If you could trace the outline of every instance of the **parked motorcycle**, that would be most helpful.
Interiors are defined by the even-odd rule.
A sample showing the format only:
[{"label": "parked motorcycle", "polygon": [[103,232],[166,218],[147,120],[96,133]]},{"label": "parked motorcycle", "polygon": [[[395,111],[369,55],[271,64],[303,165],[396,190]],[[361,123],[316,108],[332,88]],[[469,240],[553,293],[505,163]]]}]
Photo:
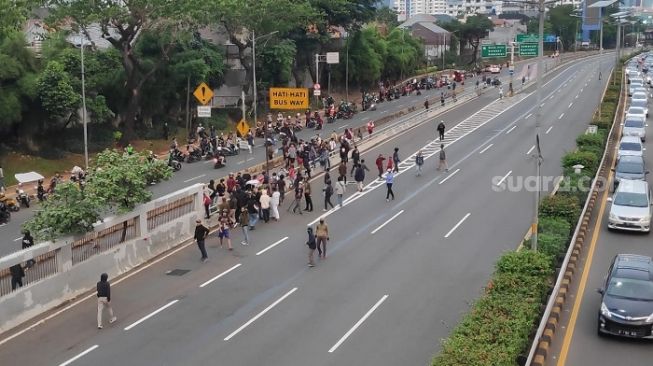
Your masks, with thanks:
[{"label": "parked motorcycle", "polygon": [[22,188],[17,188],[16,191],[16,197],[19,203],[19,205],[28,208],[30,207],[30,197],[26,194]]},{"label": "parked motorcycle", "polygon": [[215,157],[214,158],[214,169],[218,169],[226,166],[226,158],[222,155],[220,155],[220,151],[219,149]]},{"label": "parked motorcycle", "polygon": [[9,222],[11,217],[11,215],[10,211],[5,203],[1,202],[0,203],[0,224],[5,224]]},{"label": "parked motorcycle", "polygon": [[191,163],[202,160],[202,154],[201,150],[197,149],[189,153],[186,159],[187,164],[188,163]]},{"label": "parked motorcycle", "polygon": [[172,168],[174,172],[181,170],[181,166],[182,167],[180,162],[174,158],[173,154],[170,154],[168,162],[168,166]]}]

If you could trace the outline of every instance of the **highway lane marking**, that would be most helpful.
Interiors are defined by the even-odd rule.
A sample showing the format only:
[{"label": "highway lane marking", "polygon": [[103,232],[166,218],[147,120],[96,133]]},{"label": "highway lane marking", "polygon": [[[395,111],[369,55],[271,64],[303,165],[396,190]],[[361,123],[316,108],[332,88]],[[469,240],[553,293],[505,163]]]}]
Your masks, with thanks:
[{"label": "highway lane marking", "polygon": [[367,313],[355,323],[353,327],[347,331],[344,336],[329,349],[328,353],[333,353],[351,334],[358,329],[363,322],[369,318],[374,311],[390,296],[386,294],[370,309],[369,309]]},{"label": "highway lane marking", "polygon": [[571,102],[568,106],[568,108],[571,108],[573,104],[573,102]]},{"label": "highway lane marking", "polygon": [[0,227],[6,226],[6,223],[2,223],[4,224],[0,224]]},{"label": "highway lane marking", "polygon": [[459,172],[460,170],[461,169],[457,169],[454,171],[446,177],[440,182],[438,184],[440,185],[444,183],[449,179]]},{"label": "highway lane marking", "polygon": [[545,134],[550,134],[548,133],[552,130],[553,126],[551,126],[546,130]]},{"label": "highway lane marking", "polygon": [[545,104],[545,103],[543,103],[539,105],[541,106],[539,107],[543,107]]},{"label": "highway lane marking", "polygon": [[393,220],[404,212],[404,210],[401,210],[386,221],[371,232],[371,234],[374,234],[380,230]]},{"label": "highway lane marking", "polygon": [[206,174],[203,174],[198,176],[182,181],[185,183],[187,183],[194,180],[202,178],[206,176]]},{"label": "highway lane marking", "polygon": [[123,329],[127,331],[147,320],[171,306],[175,304],[180,300],[176,299],[172,301],[171,301],[165,305],[145,316],[128,326]]},{"label": "highway lane marking", "polygon": [[524,118],[526,119],[528,119],[534,114],[530,113]]},{"label": "highway lane marking", "polygon": [[251,158],[247,158],[246,161],[250,161],[256,159],[253,157],[249,157]]},{"label": "highway lane marking", "polygon": [[510,170],[507,174],[502,177],[501,180],[495,185],[500,186],[510,175],[511,173],[512,175],[512,170]]},{"label": "highway lane marking", "polygon": [[201,288],[202,288],[219,279],[232,271],[236,269],[242,265],[240,262],[232,267],[223,272],[198,286]]},{"label": "highway lane marking", "polygon": [[262,250],[255,254],[258,256],[262,254],[280,244],[289,238],[287,236],[274,243]]},{"label": "highway lane marking", "polygon": [[338,129],[346,128],[348,125],[349,124],[345,124],[345,125],[338,127]]},{"label": "highway lane marking", "polygon": [[[96,293],[92,291],[92,293],[76,301],[56,312],[19,331],[4,339],[0,340],[0,346],[43,324],[47,321],[54,318],[70,309],[91,298],[96,298]],[[194,243],[194,241],[190,241],[187,243],[182,245],[170,252],[142,266],[137,267],[134,271],[128,273],[123,277],[121,277],[111,283],[114,286],[128,279],[153,266],[185,249]]]},{"label": "highway lane marking", "polygon": [[[582,301],[590,271],[593,261],[593,257],[600,233],[600,226],[602,225],[604,216],[609,189],[605,189],[602,196],[599,212],[594,226],[591,240],[581,277],[574,303],[567,327],[558,359],[557,366],[564,366],[566,362],[567,356],[569,351]],[[612,180],[613,173],[610,171],[607,182]]]},{"label": "highway lane marking", "polygon": [[558,118],[558,119],[562,119],[565,113],[562,113]]},{"label": "highway lane marking", "polygon": [[534,150],[536,146],[534,144],[527,152],[527,153],[525,154],[530,155],[530,153]]},{"label": "highway lane marking", "polygon": [[517,125],[515,125],[509,129],[506,133],[507,134],[508,134],[514,130],[516,127],[517,129]]},{"label": "highway lane marking", "polygon": [[581,88],[580,91],[581,94],[584,90],[584,88]]},{"label": "highway lane marking", "polygon": [[18,241],[22,239],[22,237],[19,237],[12,240],[15,241],[13,242]]},{"label": "highway lane marking", "polygon": [[494,145],[491,143],[478,153],[481,154],[482,154]]},{"label": "highway lane marking", "polygon": [[243,160],[240,161],[235,164],[239,164],[237,165],[242,164],[246,162]]},{"label": "highway lane marking", "polygon": [[273,308],[293,293],[298,289],[297,286],[271,304],[266,308],[248,321],[229,335],[223,341],[228,341],[255,321],[264,315]]},{"label": "highway lane marking", "polygon": [[471,215],[471,213],[467,213],[449,232],[444,236],[444,238],[448,238],[465,220]]},{"label": "highway lane marking", "polygon": [[100,346],[96,344],[97,345],[94,345],[82,352],[70,359],[58,365],[61,366],[66,366],[71,364],[82,357],[96,349]]}]

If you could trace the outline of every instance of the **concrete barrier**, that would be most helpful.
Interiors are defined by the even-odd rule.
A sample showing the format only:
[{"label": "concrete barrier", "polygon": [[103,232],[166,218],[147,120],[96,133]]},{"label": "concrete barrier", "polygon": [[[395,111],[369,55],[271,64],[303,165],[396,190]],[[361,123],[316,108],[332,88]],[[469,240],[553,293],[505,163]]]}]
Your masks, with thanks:
[{"label": "concrete barrier", "polygon": [[[0,297],[0,332],[6,331],[22,323],[86,292],[94,287],[101,273],[106,273],[112,278],[124,273],[185,242],[193,237],[196,219],[202,217],[202,184],[197,184],[139,206],[131,213],[107,219],[95,227],[94,233],[87,234],[84,238],[67,238],[39,244],[31,248],[0,258],[0,268],[5,269],[17,264],[23,264],[29,260],[36,259],[37,263],[27,271],[28,279],[32,271],[38,274],[36,279],[13,291],[6,292],[7,282],[3,283],[4,295]],[[126,240],[122,228],[127,228],[129,223],[131,235]],[[99,237],[96,233],[111,232],[105,237]]]}]

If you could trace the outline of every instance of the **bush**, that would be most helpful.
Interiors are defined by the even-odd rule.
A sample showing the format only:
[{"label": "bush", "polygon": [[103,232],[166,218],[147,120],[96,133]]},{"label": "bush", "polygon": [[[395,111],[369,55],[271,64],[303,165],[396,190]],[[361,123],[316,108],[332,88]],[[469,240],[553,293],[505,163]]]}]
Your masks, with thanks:
[{"label": "bush", "polygon": [[581,209],[578,198],[570,195],[559,194],[554,196],[547,196],[541,201],[539,209],[542,217],[555,217],[563,219],[571,225],[575,224],[579,216]]},{"label": "bush", "polygon": [[552,263],[554,263],[558,256],[565,251],[568,243],[568,238],[554,235],[550,234],[543,233],[538,236],[538,251],[546,255],[551,259]]},{"label": "bush", "polygon": [[538,225],[538,233],[545,233],[558,236],[563,236],[567,238],[571,235],[571,226],[568,222],[563,219],[554,217],[545,217],[540,219]]},{"label": "bush", "polygon": [[529,335],[539,316],[541,304],[545,296],[548,286],[547,278],[552,274],[550,259],[545,254],[529,251],[505,253],[500,259],[486,294],[473,305],[471,310],[461,321],[443,343],[442,351],[433,360],[433,366],[486,365],[513,365],[517,356],[524,352],[529,344]]},{"label": "bush", "polygon": [[605,135],[601,130],[596,134],[584,134],[577,136],[576,143],[579,149],[582,149],[586,147],[594,147],[603,148],[605,139]]},{"label": "bush", "polygon": [[585,151],[576,151],[574,152],[570,152],[564,155],[562,159],[562,164],[563,168],[571,168],[575,165],[580,164],[585,167],[583,168],[593,172],[597,169],[599,161],[597,154],[591,152]]}]

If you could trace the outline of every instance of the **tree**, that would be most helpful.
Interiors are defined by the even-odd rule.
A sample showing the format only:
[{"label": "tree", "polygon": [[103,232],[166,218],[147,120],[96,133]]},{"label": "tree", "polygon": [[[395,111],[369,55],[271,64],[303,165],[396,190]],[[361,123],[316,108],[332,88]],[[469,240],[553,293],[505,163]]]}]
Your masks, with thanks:
[{"label": "tree", "polygon": [[30,1],[26,0],[0,0],[0,9],[3,9],[0,13],[0,39],[2,39],[11,33],[21,30],[27,19],[31,6]]},{"label": "tree", "polygon": [[130,211],[139,204],[149,201],[153,194],[147,190],[148,182],[146,178],[147,170],[143,166],[145,161],[143,155],[135,153],[131,155],[115,150],[106,150],[96,156],[86,188],[90,195],[96,197],[104,204],[121,213]]},{"label": "tree", "polygon": [[387,56],[384,65],[384,75],[396,79],[402,76],[408,75],[422,63],[424,54],[421,41],[413,37],[405,30],[397,28],[391,31],[386,38],[387,44]]},{"label": "tree", "polygon": [[394,10],[386,6],[376,9],[375,16],[375,21],[386,26],[390,30],[396,28],[400,24],[398,20],[398,13]]},{"label": "tree", "polygon": [[570,49],[574,43],[576,26],[578,18],[570,16],[574,10],[574,5],[563,5],[552,8],[548,13],[548,21],[551,33],[559,37],[563,45],[563,49]]},{"label": "tree", "polygon": [[55,193],[49,196],[47,200],[43,202],[41,208],[32,219],[28,220],[23,226],[23,228],[30,231],[37,239],[50,240],[65,235],[85,233],[93,229],[93,224],[101,219],[100,213],[102,208],[102,202],[96,197],[87,195],[84,191],[80,190],[77,184],[70,182],[58,184]]},{"label": "tree", "polygon": [[[292,68],[297,50],[296,46],[294,42],[286,39],[278,43],[268,46],[257,52],[261,61],[257,65],[257,75],[260,75],[260,79],[268,81],[270,85],[274,86],[281,85],[285,85],[290,82],[292,75]],[[263,85],[261,89],[266,88]]]},{"label": "tree", "polygon": [[[361,86],[367,86],[380,80],[384,67],[384,62],[387,56],[387,43],[381,37],[377,30],[372,27],[367,27],[355,33],[348,39],[349,57],[349,78]],[[342,73],[345,65],[339,65]]]},{"label": "tree", "polygon": [[[56,0],[44,0],[45,5],[52,11],[48,21],[55,27],[71,22],[74,30],[78,30],[90,39],[88,27],[97,23],[101,28],[103,37],[119,52],[126,79],[124,87],[128,94],[124,105],[120,109],[120,120],[125,126],[123,137],[128,140],[135,136],[134,127],[143,95],[142,90],[156,72],[168,62],[168,53],[178,37],[182,36],[187,30],[197,25],[197,21],[202,13],[201,2],[196,0],[178,1],[156,0],[119,1]],[[167,35],[166,42],[159,43],[161,56],[156,62],[144,62],[134,48],[141,33],[148,31]]]},{"label": "tree", "polygon": [[66,73],[62,64],[55,61],[50,61],[39,77],[37,84],[38,94],[42,105],[53,120],[63,119],[67,120],[67,124],[79,106],[81,101],[80,95],[74,91],[68,73]]},{"label": "tree", "polygon": [[36,96],[36,61],[31,51],[26,48],[24,37],[20,32],[9,32],[4,35],[0,42],[0,85],[2,92],[0,92],[0,132],[4,133],[13,129],[22,119],[26,108],[26,104]]},{"label": "tree", "polygon": [[471,61],[468,63],[472,64],[476,63],[478,53],[478,49],[481,39],[486,37],[489,32],[494,28],[492,21],[489,20],[487,16],[481,15],[475,15],[467,18],[460,28],[460,39],[471,46],[473,51]]}]

